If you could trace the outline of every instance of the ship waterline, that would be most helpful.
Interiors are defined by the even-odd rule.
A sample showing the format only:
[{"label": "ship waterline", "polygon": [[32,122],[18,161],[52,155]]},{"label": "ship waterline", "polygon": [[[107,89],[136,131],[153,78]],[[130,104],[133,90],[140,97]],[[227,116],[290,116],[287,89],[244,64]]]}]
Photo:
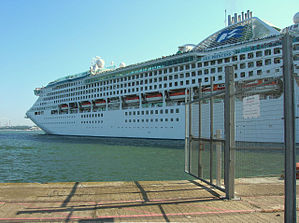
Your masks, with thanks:
[{"label": "ship waterline", "polygon": [[[38,99],[26,114],[35,124],[49,134],[66,135],[97,136],[147,138],[185,139],[185,105],[188,100],[195,100],[202,94],[224,89],[225,73],[225,66],[234,66],[236,83],[241,82],[250,86],[282,76],[282,48],[281,37],[285,30],[279,31],[277,27],[272,26],[250,14],[239,21],[231,20],[228,26],[214,33],[197,45],[188,44],[181,46],[176,54],[127,66],[123,62],[118,68],[115,66],[105,67],[104,62],[101,58],[96,57],[89,71],[65,77],[49,83],[46,87],[34,89]],[[280,106],[282,102],[281,84],[274,81],[270,88],[274,88],[265,94],[261,91],[256,93],[261,94],[261,117],[253,122],[264,122],[259,131],[253,132],[247,136],[242,135],[242,129],[246,129],[246,126],[237,127],[237,133],[236,137],[246,141],[253,141],[260,132],[267,132],[267,117],[275,117],[276,121],[274,127],[271,125],[274,142],[281,142],[283,137],[282,120],[283,115],[282,110],[266,110],[270,106]],[[295,24],[289,27],[293,34],[294,71],[298,73],[299,67],[299,24],[295,15],[294,20]],[[298,88],[296,84],[296,104],[298,101]],[[237,114],[237,119],[242,121],[242,114]],[[221,122],[222,117],[217,117],[215,122]],[[210,105],[206,104],[201,109],[205,109]],[[271,138],[265,135],[264,140]],[[267,103],[267,107],[262,106]],[[224,127],[219,125],[219,129]]]}]

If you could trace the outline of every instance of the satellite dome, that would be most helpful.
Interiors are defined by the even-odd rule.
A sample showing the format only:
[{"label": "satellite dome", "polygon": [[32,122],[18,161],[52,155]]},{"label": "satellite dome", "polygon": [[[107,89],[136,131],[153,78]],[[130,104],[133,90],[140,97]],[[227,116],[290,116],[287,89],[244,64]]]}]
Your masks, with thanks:
[{"label": "satellite dome", "polygon": [[186,52],[190,51],[196,46],[193,44],[186,44],[182,46],[179,46],[178,48],[179,52],[183,53]]},{"label": "satellite dome", "polygon": [[294,15],[293,20],[293,21],[295,24],[299,23],[299,12],[298,12]]},{"label": "satellite dome", "polygon": [[105,64],[104,60],[97,56],[95,59],[95,62],[99,68],[103,68]]},{"label": "satellite dome", "polygon": [[121,62],[119,66],[121,68],[125,67],[127,65],[123,62]]}]

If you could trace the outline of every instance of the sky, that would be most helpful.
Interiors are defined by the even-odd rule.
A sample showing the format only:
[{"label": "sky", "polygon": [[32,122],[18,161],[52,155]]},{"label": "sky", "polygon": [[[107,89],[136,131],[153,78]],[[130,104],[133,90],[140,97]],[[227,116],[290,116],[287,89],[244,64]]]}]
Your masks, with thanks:
[{"label": "sky", "polygon": [[239,13],[249,10],[253,11],[253,15],[269,22],[280,28],[293,24],[292,18],[299,9],[299,0],[215,0],[209,1],[193,0],[42,0],[0,0],[0,127],[8,125],[34,125],[30,120],[24,118],[26,112],[37,99],[33,92],[36,87],[46,86],[49,82],[68,75],[80,73],[88,70],[94,57],[101,56],[109,66],[112,60],[118,66],[122,61],[128,65],[149,60],[176,53],[178,46],[188,43],[197,44],[207,37],[225,26],[225,9],[228,14]]}]

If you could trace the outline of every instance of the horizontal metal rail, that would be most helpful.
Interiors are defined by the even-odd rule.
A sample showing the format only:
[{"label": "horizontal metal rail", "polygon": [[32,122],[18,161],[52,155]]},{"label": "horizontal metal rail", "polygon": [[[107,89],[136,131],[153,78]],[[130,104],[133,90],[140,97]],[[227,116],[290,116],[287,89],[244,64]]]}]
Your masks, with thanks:
[{"label": "horizontal metal rail", "polygon": [[205,138],[203,138],[193,137],[192,135],[191,140],[198,141],[203,141],[208,142],[212,141],[215,142],[219,142],[223,143],[226,141],[223,139],[218,139],[214,138],[216,139],[212,138],[214,139],[207,138],[209,139]]},{"label": "horizontal metal rail", "polygon": [[223,94],[224,96],[225,90],[220,90],[222,91],[218,91],[214,93],[208,94],[210,95],[203,96],[198,99],[193,100],[186,103],[187,104],[192,104],[197,102],[201,100],[209,99],[209,98],[217,96]]}]

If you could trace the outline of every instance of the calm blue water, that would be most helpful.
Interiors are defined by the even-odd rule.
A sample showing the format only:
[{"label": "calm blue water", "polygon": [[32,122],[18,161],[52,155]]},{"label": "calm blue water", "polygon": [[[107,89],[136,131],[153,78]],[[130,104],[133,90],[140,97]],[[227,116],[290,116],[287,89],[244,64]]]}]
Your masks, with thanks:
[{"label": "calm blue water", "polygon": [[184,173],[184,140],[159,140],[137,139],[111,138],[81,137],[57,136],[47,135],[42,132],[8,131],[0,131],[0,182],[54,182],[77,181],[121,181],[144,180],[169,180],[194,179]]}]

